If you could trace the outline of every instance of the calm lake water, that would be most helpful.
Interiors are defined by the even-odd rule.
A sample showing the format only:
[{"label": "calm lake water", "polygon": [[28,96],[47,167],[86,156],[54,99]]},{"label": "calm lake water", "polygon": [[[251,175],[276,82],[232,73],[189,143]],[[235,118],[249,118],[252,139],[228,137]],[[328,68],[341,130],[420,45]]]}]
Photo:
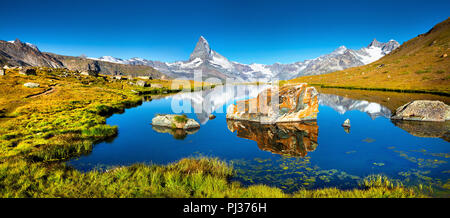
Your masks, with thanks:
[{"label": "calm lake water", "polygon": [[[424,128],[415,123],[392,123],[389,118],[391,111],[386,107],[377,103],[357,100],[329,94],[319,94],[319,112],[317,122],[285,125],[260,125],[253,123],[226,121],[226,111],[228,105],[236,101],[256,96],[266,86],[246,86],[242,85],[190,93],[182,93],[148,101],[137,107],[126,109],[124,113],[114,115],[107,119],[108,124],[118,126],[119,132],[118,136],[112,140],[96,145],[91,154],[69,161],[69,165],[83,171],[107,168],[120,165],[129,165],[140,162],[162,164],[173,162],[185,157],[206,156],[217,157],[232,164],[237,173],[233,179],[239,181],[245,185],[262,184],[279,187],[290,193],[301,188],[338,187],[344,189],[356,187],[363,177],[373,174],[382,174],[401,181],[407,185],[422,184],[430,185],[435,189],[434,194],[449,197],[449,189],[450,167],[448,160],[450,156],[450,145],[448,141],[448,124],[439,124],[436,131],[423,133]],[[201,123],[201,128],[195,131],[185,132],[152,127],[151,120],[156,114],[183,113]],[[348,118],[351,122],[351,129],[347,130],[340,126]],[[208,120],[210,114],[216,115],[216,119]],[[173,105],[178,106],[172,111]],[[183,107],[185,112],[179,112]]]}]

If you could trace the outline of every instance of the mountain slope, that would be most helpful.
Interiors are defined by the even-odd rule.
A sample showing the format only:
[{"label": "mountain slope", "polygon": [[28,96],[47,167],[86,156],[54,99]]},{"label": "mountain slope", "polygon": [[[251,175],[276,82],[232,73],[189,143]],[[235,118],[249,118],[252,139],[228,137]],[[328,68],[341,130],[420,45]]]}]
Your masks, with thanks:
[{"label": "mountain slope", "polygon": [[60,61],[46,54],[40,52],[37,47],[29,43],[24,43],[17,39],[15,41],[11,41],[7,42],[7,41],[0,40],[0,64],[4,65],[23,66],[30,66],[57,67],[62,67],[63,65]]},{"label": "mountain slope", "polygon": [[193,80],[194,72],[202,72],[203,79],[213,77],[223,80],[230,78],[240,81],[268,81],[290,79],[303,75],[308,75],[323,74],[356,66],[360,66],[374,61],[387,54],[399,46],[395,39],[383,44],[374,39],[367,47],[356,50],[348,49],[343,45],[331,53],[314,59],[290,64],[284,64],[276,63],[272,65],[254,64],[243,64],[231,61],[212,49],[205,38],[201,36],[196,45],[188,60],[169,63],[147,60],[140,58],[134,58],[127,60],[106,56],[98,58],[89,58],[95,60],[103,60],[116,63],[135,65],[144,65],[151,66],[160,71],[175,78],[185,77]]},{"label": "mountain slope", "polygon": [[57,68],[61,68],[65,67],[71,70],[77,70],[81,71],[88,70],[96,70],[103,74],[107,74],[114,75],[116,74],[138,76],[150,76],[154,78],[168,78],[168,77],[149,66],[135,66],[117,63],[112,63],[111,59],[106,59],[92,60],[84,58],[58,55],[50,53],[42,52],[35,45],[28,43],[24,43],[17,39],[14,41],[4,41],[0,40],[0,68],[4,65],[17,66],[36,66]]},{"label": "mountain slope", "polygon": [[113,63],[105,61],[93,60],[85,58],[59,55],[50,53],[45,53],[48,55],[58,60],[66,67],[71,70],[85,71],[86,70],[95,70],[102,74],[109,75],[120,75],[143,76],[150,76],[154,78],[158,78],[167,79],[168,77],[155,69],[149,66],[134,66],[125,64]]},{"label": "mountain slope", "polygon": [[450,94],[450,60],[448,56],[450,53],[450,18],[438,24],[425,34],[421,34],[403,44],[397,49],[373,63],[366,65],[352,68],[323,75],[301,77],[288,81],[289,83],[298,82],[304,82],[329,86],[333,86],[357,88],[386,89],[411,90],[416,90],[430,92],[438,92]]}]

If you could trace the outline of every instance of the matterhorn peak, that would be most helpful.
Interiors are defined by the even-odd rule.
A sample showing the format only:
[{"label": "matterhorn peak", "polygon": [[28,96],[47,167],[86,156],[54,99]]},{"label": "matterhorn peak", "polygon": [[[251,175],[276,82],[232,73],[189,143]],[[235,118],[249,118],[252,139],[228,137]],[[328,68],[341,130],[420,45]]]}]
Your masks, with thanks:
[{"label": "matterhorn peak", "polygon": [[212,55],[212,51],[206,39],[202,36],[201,35],[193,51],[190,56],[190,60],[192,60],[196,58],[201,58],[199,59],[205,60],[211,58],[213,54]]}]

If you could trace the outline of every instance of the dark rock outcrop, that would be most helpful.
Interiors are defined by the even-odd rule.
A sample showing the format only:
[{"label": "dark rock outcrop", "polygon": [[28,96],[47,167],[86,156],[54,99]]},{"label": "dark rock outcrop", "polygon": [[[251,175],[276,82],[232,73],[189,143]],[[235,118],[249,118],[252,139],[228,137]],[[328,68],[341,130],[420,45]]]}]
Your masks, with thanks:
[{"label": "dark rock outcrop", "polygon": [[37,75],[36,70],[32,68],[26,67],[27,68],[23,68],[19,70],[19,74],[24,75],[28,75],[26,76],[33,75]]}]

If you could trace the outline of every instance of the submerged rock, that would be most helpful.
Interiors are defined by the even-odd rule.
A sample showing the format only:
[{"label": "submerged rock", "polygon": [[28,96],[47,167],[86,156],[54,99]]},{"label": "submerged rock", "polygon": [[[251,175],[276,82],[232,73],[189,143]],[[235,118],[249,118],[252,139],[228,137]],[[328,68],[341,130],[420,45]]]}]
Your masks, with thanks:
[{"label": "submerged rock", "polygon": [[176,129],[192,129],[199,128],[200,124],[196,121],[193,119],[188,118],[184,115],[158,115],[152,119],[152,125],[155,126],[159,126],[171,128]]},{"label": "submerged rock", "polygon": [[29,83],[25,83],[24,86],[30,88],[36,88],[40,86],[40,84],[31,82],[27,82]]},{"label": "submerged rock", "polygon": [[227,119],[252,121],[264,123],[294,122],[299,121],[316,120],[318,111],[318,93],[314,87],[307,87],[306,82],[298,85],[288,85],[280,87],[277,86],[266,89],[259,93],[256,98],[239,101],[235,104],[230,105],[227,109]]},{"label": "submerged rock", "polygon": [[228,129],[232,132],[236,132],[238,137],[252,140],[257,142],[258,147],[262,150],[282,155],[294,157],[305,157],[307,153],[316,149],[318,145],[317,141],[318,137],[318,127],[317,122],[313,121],[309,122],[295,122],[271,124],[263,124],[255,122],[243,121],[227,120]]},{"label": "submerged rock", "polygon": [[422,100],[415,100],[417,101],[412,101],[398,108],[395,113],[390,119],[397,120],[403,120],[424,121],[435,121],[442,122],[450,119],[450,107],[444,103],[440,101]]},{"label": "submerged rock", "polygon": [[215,119],[216,117],[214,114],[210,114],[209,116],[209,120]]}]

